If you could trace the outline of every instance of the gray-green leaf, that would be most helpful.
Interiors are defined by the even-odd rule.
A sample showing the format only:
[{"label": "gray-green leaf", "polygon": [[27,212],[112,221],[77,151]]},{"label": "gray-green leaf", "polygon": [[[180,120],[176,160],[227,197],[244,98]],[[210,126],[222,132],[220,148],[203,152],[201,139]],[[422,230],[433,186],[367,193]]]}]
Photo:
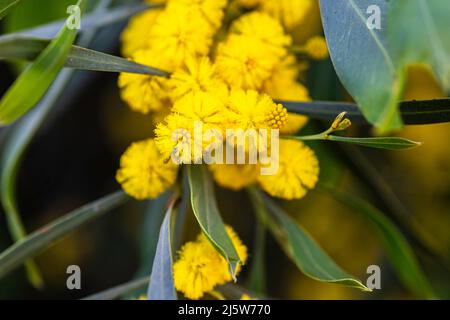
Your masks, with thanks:
[{"label": "gray-green leaf", "polygon": [[[77,29],[70,29],[65,25],[58,34],[31,65],[22,73],[2,98],[0,102],[0,126],[9,124],[19,118],[36,105],[45,93],[63,66],[77,33]],[[77,4],[84,7],[85,2],[79,0]]]},{"label": "gray-green leaf", "polygon": [[366,118],[382,132],[399,128],[402,123],[397,107],[402,88],[402,83],[397,75],[395,67],[386,45],[386,27],[380,30],[368,28],[366,23],[370,15],[366,13],[370,5],[377,5],[381,10],[381,20],[386,22],[387,4],[386,0],[320,0],[321,15],[331,57],[337,73],[343,84],[361,109]]},{"label": "gray-green leaf", "polygon": [[171,235],[171,218],[173,210],[174,202],[172,203],[167,211],[160,229],[159,238],[155,255],[149,284],[147,294],[149,300],[177,300],[177,297],[174,285],[173,272],[172,242]]},{"label": "gray-green leaf", "polygon": [[205,166],[201,165],[188,165],[188,175],[191,194],[191,202],[194,214],[201,228],[205,235],[222,256],[226,259],[229,265],[232,277],[235,278],[236,269],[240,261],[239,257],[233,244],[227,233],[222,219],[217,206],[213,183],[210,175]]},{"label": "gray-green leaf", "polygon": [[[280,225],[280,229],[284,231],[287,241],[287,249],[291,257],[299,269],[306,275],[316,280],[324,282],[340,284],[356,288],[365,291],[371,291],[360,280],[344,271],[331,259],[306,231],[293,220],[279,207],[270,200],[266,199],[266,203],[269,209],[274,215]],[[274,236],[279,237],[278,233],[274,233]]]}]

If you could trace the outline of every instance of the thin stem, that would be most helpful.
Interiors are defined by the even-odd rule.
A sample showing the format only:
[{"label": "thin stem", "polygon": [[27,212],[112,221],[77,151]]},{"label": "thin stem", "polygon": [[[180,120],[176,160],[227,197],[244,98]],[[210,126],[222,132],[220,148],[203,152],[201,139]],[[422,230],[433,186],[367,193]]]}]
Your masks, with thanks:
[{"label": "thin stem", "polygon": [[226,300],[226,299],[223,294],[217,291],[213,290],[208,293],[217,300]]}]

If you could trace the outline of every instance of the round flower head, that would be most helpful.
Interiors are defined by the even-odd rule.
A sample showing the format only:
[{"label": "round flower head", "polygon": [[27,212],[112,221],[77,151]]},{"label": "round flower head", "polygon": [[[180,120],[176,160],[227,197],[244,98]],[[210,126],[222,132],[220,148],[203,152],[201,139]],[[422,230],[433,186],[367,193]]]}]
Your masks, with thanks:
[{"label": "round flower head", "polygon": [[231,34],[225,42],[220,44],[217,51],[216,64],[218,73],[230,87],[240,89],[260,89],[263,83],[270,75],[272,69],[279,60],[277,56],[273,54],[269,47],[254,37],[241,35]]},{"label": "round flower head", "polygon": [[266,45],[275,54],[281,57],[287,53],[286,47],[292,44],[292,38],[284,32],[283,28],[279,21],[271,17],[265,13],[255,11],[251,13],[243,15],[232,24],[231,28],[231,32],[238,34],[256,38]]},{"label": "round flower head", "polygon": [[261,1],[261,5],[260,7],[261,11],[265,12],[277,19],[284,25],[287,30],[291,31],[292,29],[300,24],[313,7],[313,0],[265,0]]},{"label": "round flower head", "polygon": [[173,5],[165,9],[157,18],[151,30],[148,38],[149,46],[156,55],[161,55],[169,60],[173,69],[180,67],[188,57],[204,56],[208,55],[212,40],[212,36],[208,25],[196,11],[188,10],[182,6]]},{"label": "round flower head", "polygon": [[159,152],[153,139],[133,143],[125,152],[122,156],[120,162],[120,168],[117,173],[116,177],[117,181],[121,184],[124,191],[129,195],[139,200],[150,199],[155,198],[172,186],[176,179],[178,167],[171,162],[165,162],[163,158]]},{"label": "round flower head", "polygon": [[280,140],[279,151],[279,155],[273,155],[278,158],[279,166],[277,174],[267,175],[260,175],[258,180],[262,188],[270,195],[288,200],[299,199],[305,196],[308,190],[314,188],[318,180],[319,170],[318,161],[313,151],[308,147],[299,141],[287,140]]},{"label": "round flower head", "polygon": [[328,50],[326,40],[321,36],[316,36],[311,38],[310,38],[307,42],[305,46],[305,50],[308,55],[312,58],[316,60],[322,60],[328,58]]},{"label": "round flower head", "polygon": [[[194,125],[191,119],[185,117],[178,114],[170,114],[165,118],[164,122],[157,125],[155,132],[156,137],[155,140],[157,146],[164,160],[169,161],[179,164],[189,164],[196,160],[201,160],[202,155],[201,151],[203,146],[200,139],[198,143],[198,139],[194,139]],[[200,150],[200,154],[196,157],[194,150]]]},{"label": "round flower head", "polygon": [[161,10],[151,9],[138,14],[131,18],[128,24],[122,33],[121,37],[122,45],[122,49],[121,49],[123,57],[130,57],[136,52],[148,48],[148,38],[152,27],[158,15],[160,14]]},{"label": "round flower head", "polygon": [[[121,98],[129,105],[132,110],[146,114],[152,111],[160,111],[168,101],[167,86],[168,79],[162,77],[129,73],[121,73],[118,80],[118,85],[121,90]],[[135,53],[132,58],[135,62],[154,67],[164,69],[168,66],[150,50],[142,50]]]},{"label": "round flower head", "polygon": [[278,129],[284,126],[287,120],[287,111],[279,104],[274,103],[272,99],[267,94],[260,94],[256,91],[252,90],[232,90],[227,104],[228,116],[231,127],[243,129]]},{"label": "round flower head", "polygon": [[188,58],[185,64],[185,67],[178,70],[173,73],[169,81],[169,84],[171,88],[171,95],[174,100],[179,99],[189,93],[204,92],[217,95],[222,99],[226,99],[228,92],[227,86],[218,76],[215,70],[215,68],[207,57],[203,57],[201,58]]},{"label": "round flower head", "polygon": [[[275,67],[269,79],[264,84],[263,91],[276,100],[289,101],[310,101],[309,93],[306,87],[296,81],[299,73],[298,67],[294,56],[287,56],[284,60]],[[298,132],[307,122],[308,118],[304,116],[295,114],[289,114],[287,122],[280,130],[280,134],[292,134]]]},{"label": "round flower head", "polygon": [[224,14],[224,9],[227,3],[227,0],[168,0],[168,6],[175,6],[182,7],[186,10],[194,11],[200,13],[200,17],[206,21],[207,21],[211,29],[211,33],[213,33],[220,27]]},{"label": "round flower head", "polygon": [[258,164],[214,164],[207,167],[212,171],[215,180],[220,186],[236,191],[240,190],[257,182],[258,177],[260,168]]},{"label": "round flower head", "polygon": [[185,117],[193,122],[198,121],[209,128],[222,128],[225,123],[227,114],[223,97],[222,98],[218,97],[214,94],[202,92],[197,92],[195,93],[191,93],[178,100],[174,105],[172,111]]},{"label": "round flower head", "polygon": [[[213,246],[205,236],[202,234],[197,237],[196,241],[186,243],[181,249],[178,254],[178,260],[173,264],[174,282],[175,288],[182,293],[189,299],[199,299],[206,293],[214,289],[215,286],[224,284],[232,280],[229,273],[228,264],[224,258],[217,252]],[[247,259],[247,248],[242,243],[238,236],[230,227],[226,227],[227,233],[236,249],[242,263],[245,263]],[[236,272],[241,271],[239,266]]]},{"label": "round flower head", "polygon": [[186,298],[193,299],[200,299],[206,293],[212,290],[215,286],[224,282],[222,273],[219,271],[221,267],[220,256],[215,251],[209,243],[203,241],[187,242],[181,249],[178,254],[179,258],[173,265],[174,281],[175,288],[184,294]]}]

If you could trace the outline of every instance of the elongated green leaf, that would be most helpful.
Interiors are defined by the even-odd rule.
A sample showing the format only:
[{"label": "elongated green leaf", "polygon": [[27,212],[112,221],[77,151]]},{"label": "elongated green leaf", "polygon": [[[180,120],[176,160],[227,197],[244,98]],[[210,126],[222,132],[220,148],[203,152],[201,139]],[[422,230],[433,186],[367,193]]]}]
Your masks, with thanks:
[{"label": "elongated green leaf", "polygon": [[140,290],[146,287],[150,281],[150,277],[143,277],[114,287],[106,290],[86,297],[81,300],[113,300],[121,297],[134,291]]},{"label": "elongated green leaf", "polygon": [[[3,97],[0,102],[0,125],[8,124],[16,120],[36,105],[45,93],[63,66],[72,44],[75,39],[77,31],[76,29],[71,30],[65,25],[61,30],[59,34],[39,56],[34,63],[27,68],[19,77]],[[85,2],[79,0],[77,4],[80,6]]]},{"label": "elongated green leaf", "polygon": [[[331,259],[307,232],[292,219],[279,207],[271,200],[267,197],[263,195],[259,195],[266,205],[269,210],[274,216],[279,225],[278,229],[275,231],[270,227],[274,235],[281,243],[285,240],[279,238],[282,236],[286,238],[286,249],[290,257],[304,274],[311,278],[319,281],[344,285],[356,288],[365,291],[371,291],[360,280],[344,271]],[[282,234],[279,233],[281,230]]]},{"label": "elongated green leaf", "polygon": [[[352,124],[366,125],[370,124],[365,119],[363,115],[356,105],[351,103],[319,101],[304,102],[284,101],[277,101],[285,106],[289,112],[306,115],[314,119],[333,121],[338,114],[342,112],[347,112],[346,116],[352,121]],[[408,125],[422,125],[440,123],[450,122],[450,99],[437,99],[435,100],[411,101],[405,101],[400,103],[400,111],[403,122]]]},{"label": "elongated green leaf", "polygon": [[415,142],[408,139],[396,137],[378,137],[360,138],[346,137],[340,136],[330,135],[328,140],[354,144],[366,147],[382,149],[391,150],[404,150],[414,148],[421,145],[421,143]]},{"label": "elongated green leaf", "polygon": [[288,139],[303,141],[313,141],[318,140],[342,142],[347,143],[354,144],[366,147],[389,150],[405,150],[409,149],[414,148],[422,144],[408,139],[396,137],[370,137],[366,138],[348,137],[333,135],[329,135],[325,136],[320,134],[319,135],[305,136],[283,136],[283,138]]},{"label": "elongated green leaf", "polygon": [[[88,49],[73,45],[70,50],[64,65],[66,67],[83,70],[110,72],[124,72],[153,75],[162,76],[168,76],[169,73],[158,69],[147,66],[119,57]],[[7,59],[32,61],[38,57],[45,49],[51,41],[47,40],[20,35],[19,36],[5,37],[0,40],[0,59]]]},{"label": "elongated green leaf", "polygon": [[421,63],[429,65],[435,72],[444,90],[450,93],[450,39],[448,35],[449,26],[450,8],[448,1],[436,0],[397,0],[390,2],[389,6],[388,25],[387,32],[390,51],[395,62],[402,71],[401,76],[405,77],[406,65]]},{"label": "elongated green leaf", "polygon": [[172,239],[171,224],[174,205],[174,200],[167,211],[160,229],[159,238],[149,283],[147,294],[148,299],[153,300],[177,300],[176,290],[174,286],[173,273]]},{"label": "elongated green leaf", "polygon": [[[81,22],[82,29],[78,31],[81,33],[95,29],[111,25],[125,20],[133,15],[148,9],[156,9],[161,7],[161,4],[131,3],[123,5],[111,9],[98,11],[87,13],[82,17]],[[24,35],[50,39],[50,38],[54,37],[64,24],[66,20],[58,20],[60,21],[53,22],[28,29],[18,31],[13,34],[15,35]]]},{"label": "elongated green leaf", "polygon": [[366,13],[368,8],[374,5],[381,9],[381,20],[385,21],[388,3],[384,0],[350,0],[346,1],[320,0],[320,5],[322,20],[331,58],[339,78],[357,103],[368,121],[376,126],[383,132],[401,127],[401,120],[397,108],[398,101],[402,90],[403,84],[397,76],[397,71],[386,46],[386,28],[372,29],[367,27],[367,22],[370,15]]},{"label": "elongated green leaf", "polygon": [[0,0],[0,19],[1,19],[14,7],[21,1],[19,0]]},{"label": "elongated green leaf", "polygon": [[31,233],[27,237],[16,243],[0,254],[0,278],[4,277],[7,273],[19,266],[27,260],[35,256],[53,244],[57,241],[88,222],[98,217],[127,202],[130,198],[121,191],[112,194],[84,206]]},{"label": "elongated green leaf", "polygon": [[191,203],[196,218],[201,228],[205,235],[211,242],[221,255],[229,262],[231,276],[235,279],[235,272],[240,260],[231,240],[227,233],[222,219],[217,206],[213,183],[209,174],[205,166],[199,165],[188,165],[188,175],[191,194]]},{"label": "elongated green leaf", "polygon": [[340,202],[354,209],[356,213],[360,214],[369,221],[378,233],[384,248],[399,278],[405,286],[420,298],[433,298],[434,294],[428,281],[421,268],[413,251],[405,238],[394,224],[382,213],[365,201],[347,193],[321,186],[318,190],[331,196]]}]

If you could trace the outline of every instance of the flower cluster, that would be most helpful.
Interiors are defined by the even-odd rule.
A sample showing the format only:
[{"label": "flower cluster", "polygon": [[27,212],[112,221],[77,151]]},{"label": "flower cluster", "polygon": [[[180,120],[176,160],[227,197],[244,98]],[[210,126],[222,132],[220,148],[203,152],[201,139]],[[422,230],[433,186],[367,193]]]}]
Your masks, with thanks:
[{"label": "flower cluster", "polygon": [[[215,286],[224,284],[232,280],[229,271],[228,263],[216,250],[210,242],[206,238],[204,234],[200,234],[195,241],[189,242],[183,245],[178,255],[178,260],[173,264],[174,282],[176,289],[184,294],[188,299],[200,299],[204,294],[213,290]],[[242,264],[247,261],[247,249],[238,236],[231,227],[227,226],[226,231],[236,250]],[[241,265],[238,265],[236,273],[240,273]]]},{"label": "flower cluster", "polygon": [[[227,129],[241,129],[241,136],[236,137],[231,148],[249,153],[249,145],[255,145],[260,153],[264,146],[280,166],[272,175],[261,175],[260,169],[269,164],[260,161],[232,164],[211,163],[209,167],[217,183],[224,187],[236,190],[257,183],[270,195],[287,199],[297,199],[303,197],[316,184],[319,170],[318,162],[312,150],[301,142],[280,140],[279,150],[274,150],[270,142],[263,143],[263,137],[247,135],[248,130],[277,129],[282,135],[296,133],[306,124],[307,118],[300,115],[288,114],[284,106],[273,101],[280,100],[306,101],[310,99],[307,88],[298,81],[305,66],[292,52],[293,40],[289,32],[301,23],[312,4],[312,0],[167,0],[164,7],[150,9],[132,18],[122,35],[122,54],[135,62],[166,71],[171,76],[163,77],[136,74],[122,73],[118,82],[123,100],[135,111],[151,115],[156,126],[154,139],[132,145],[123,156],[117,178],[127,193],[138,199],[155,198],[174,182],[177,172],[177,165],[201,162],[206,153],[213,154],[218,146],[230,148],[227,138]],[[311,38],[302,48],[302,52],[314,59],[325,58],[327,53],[326,45],[321,37]],[[204,139],[193,139],[198,130]]]}]

